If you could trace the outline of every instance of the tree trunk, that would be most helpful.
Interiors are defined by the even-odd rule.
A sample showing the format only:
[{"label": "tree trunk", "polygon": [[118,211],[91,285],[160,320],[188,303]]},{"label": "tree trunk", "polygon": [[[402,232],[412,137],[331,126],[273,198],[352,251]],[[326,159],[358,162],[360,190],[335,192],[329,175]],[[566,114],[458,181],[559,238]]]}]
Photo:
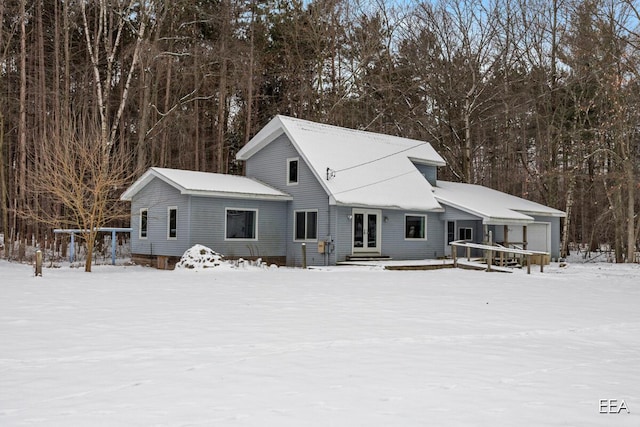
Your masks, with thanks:
[{"label": "tree trunk", "polygon": [[17,199],[18,209],[24,209],[25,205],[26,168],[27,162],[27,147],[26,104],[27,76],[26,78],[26,22],[25,0],[20,0],[20,82],[19,105],[19,121],[18,128],[19,150],[19,166],[17,169],[17,187],[13,191],[18,195]]},{"label": "tree trunk", "polygon": [[215,172],[222,173],[226,173],[226,168],[224,164],[224,155],[226,128],[226,114],[227,82],[227,71],[228,67],[227,42],[230,23],[230,4],[229,0],[222,0],[222,9],[221,41],[219,55],[222,61],[220,72],[218,94],[217,134],[216,159],[216,168]]},{"label": "tree trunk", "polygon": [[148,161],[148,151],[146,145],[146,139],[148,127],[151,101],[151,94],[152,78],[150,73],[146,71],[146,67],[141,67],[140,76],[140,83],[145,87],[142,91],[141,102],[140,122],[138,135],[137,148],[137,166],[135,170],[142,171],[146,168]]},{"label": "tree trunk", "polygon": [[636,245],[635,222],[635,187],[637,183],[634,176],[633,164],[630,158],[624,159],[624,166],[627,177],[626,181],[627,193],[627,214],[626,218],[627,224],[626,223],[627,233],[627,262],[630,263],[634,262]]},{"label": "tree trunk", "polygon": [[247,144],[251,136],[252,126],[253,89],[254,83],[253,75],[254,69],[254,61],[255,41],[254,37],[255,29],[255,18],[254,1],[251,5],[252,10],[250,26],[250,36],[249,41],[250,45],[248,70],[247,79],[247,92],[246,109],[245,116],[246,114],[245,131],[243,145]]},{"label": "tree trunk", "polygon": [[2,210],[0,219],[2,222],[2,228],[4,239],[4,255],[7,259],[9,252],[9,243],[8,204],[7,191],[5,177],[5,168],[4,161],[5,157],[4,152],[4,116],[0,110],[0,209]]},{"label": "tree trunk", "polygon": [[575,173],[578,172],[574,170],[571,174],[566,196],[566,216],[564,222],[564,227],[562,235],[561,250],[560,257],[565,258],[569,255],[568,244],[569,229],[571,224],[572,207],[574,202],[574,192],[576,181]]},{"label": "tree trunk", "polygon": [[92,230],[91,232],[85,234],[85,241],[87,246],[85,266],[85,272],[91,272],[93,254],[95,239],[95,234]]},{"label": "tree trunk", "polygon": [[470,94],[465,99],[464,121],[465,125],[465,136],[462,159],[463,163],[462,167],[464,183],[472,183],[472,169],[471,165],[472,161],[472,147],[471,114],[471,105]]}]

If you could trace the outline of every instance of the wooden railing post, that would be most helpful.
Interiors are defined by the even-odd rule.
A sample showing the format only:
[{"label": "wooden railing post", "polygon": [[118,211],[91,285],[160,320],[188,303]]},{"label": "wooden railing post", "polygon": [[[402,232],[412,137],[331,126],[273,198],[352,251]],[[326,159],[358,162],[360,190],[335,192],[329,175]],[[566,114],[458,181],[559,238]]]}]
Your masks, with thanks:
[{"label": "wooden railing post", "polygon": [[450,245],[452,246],[453,262],[454,268],[457,268],[457,252],[458,246],[456,245]]}]

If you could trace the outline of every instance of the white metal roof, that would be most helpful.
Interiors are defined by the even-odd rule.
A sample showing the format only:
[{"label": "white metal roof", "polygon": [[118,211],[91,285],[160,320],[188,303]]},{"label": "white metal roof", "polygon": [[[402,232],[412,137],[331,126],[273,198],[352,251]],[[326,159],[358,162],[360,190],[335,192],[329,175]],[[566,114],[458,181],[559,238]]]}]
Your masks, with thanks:
[{"label": "white metal roof", "polygon": [[121,197],[122,200],[129,200],[153,179],[158,178],[179,190],[183,194],[236,198],[273,199],[290,200],[291,196],[252,178],[225,174],[152,167],[124,192]]},{"label": "white metal roof", "polygon": [[485,224],[526,224],[534,221],[533,215],[539,216],[560,217],[567,216],[564,212],[541,204],[479,185],[449,182],[438,180],[435,189],[435,197],[441,203],[481,217]]},{"label": "white metal roof", "polygon": [[284,116],[276,116],[244,147],[237,153],[237,159],[245,161],[284,132],[328,194],[332,204],[341,205],[424,211],[442,211],[442,208],[433,196],[432,187],[412,162],[440,166],[446,165],[443,159],[428,142],[322,124]]}]

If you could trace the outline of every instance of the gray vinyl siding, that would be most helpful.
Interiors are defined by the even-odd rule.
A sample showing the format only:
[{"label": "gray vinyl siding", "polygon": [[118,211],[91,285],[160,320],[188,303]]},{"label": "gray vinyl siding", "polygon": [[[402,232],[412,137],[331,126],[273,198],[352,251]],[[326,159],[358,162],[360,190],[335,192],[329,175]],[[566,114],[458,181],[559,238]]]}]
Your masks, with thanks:
[{"label": "gray vinyl siding", "polygon": [[347,256],[352,254],[352,220],[348,219],[352,212],[352,208],[343,206],[335,206],[334,210],[336,214],[335,216],[334,223],[336,228],[335,245],[335,262],[345,261]]},{"label": "gray vinyl siding", "polygon": [[[309,210],[317,211],[318,224],[317,231],[318,240],[306,241],[307,265],[320,266],[336,262],[330,260],[330,255],[318,253],[318,241],[327,239],[334,236],[330,227],[330,213],[328,195],[302,157],[290,142],[287,136],[283,134],[251,157],[246,163],[246,176],[255,178],[292,196],[293,200],[287,203],[285,231],[287,264],[291,266],[302,266],[302,242],[294,241],[294,212],[298,211]],[[287,161],[291,158],[298,158],[298,183],[294,185],[287,185]]]},{"label": "gray vinyl siding", "polygon": [[[463,220],[459,221],[456,221],[455,234],[455,238],[458,239],[461,228],[472,228],[472,242],[475,243],[481,244],[485,243],[484,228],[481,220]],[[472,256],[477,257],[482,256],[483,252],[481,249],[472,249],[471,252]]]},{"label": "gray vinyl siding", "polygon": [[299,167],[299,177],[297,185],[287,185],[287,158],[301,157],[284,133],[282,135],[253,155],[246,162],[245,169],[245,173],[247,177],[255,178],[284,192],[291,194],[289,190],[300,186],[304,187],[309,181],[307,174],[311,175],[311,171],[306,167]]},{"label": "gray vinyl siding", "polygon": [[481,220],[474,221],[464,220],[456,221],[455,234],[456,241],[459,238],[460,228],[472,228],[472,242],[482,244],[484,240],[484,234],[483,225]]},{"label": "gray vinyl siding", "polygon": [[[287,265],[292,266],[302,266],[302,242],[294,241],[294,212],[305,210],[315,210],[318,214],[318,241],[306,241],[307,265],[331,265],[344,260],[352,253],[352,220],[348,218],[352,213],[352,208],[343,206],[329,206],[328,195],[311,170],[289,140],[287,136],[283,134],[251,157],[246,163],[246,175],[259,180],[291,195],[294,200],[287,203],[286,222],[286,247]],[[381,221],[381,254],[397,259],[415,259],[436,258],[445,255],[442,241],[444,233],[443,222],[439,219],[440,213],[427,213],[427,240],[405,240],[404,231],[405,213],[421,214],[419,213],[391,210],[382,210]],[[298,175],[298,185],[287,185],[287,160],[295,157],[299,158]],[[436,167],[416,165],[421,172],[435,185]],[[332,241],[329,253],[322,254],[318,253],[318,244],[320,240]],[[385,215],[389,220],[384,222]]]},{"label": "gray vinyl siding", "polygon": [[437,178],[437,167],[435,166],[413,163],[420,172],[428,181],[432,186],[436,186]]},{"label": "gray vinyl siding", "polygon": [[[439,213],[412,212],[393,210],[382,210],[382,254],[395,259],[435,259],[444,256],[444,248],[442,244],[442,237],[444,234],[443,222],[439,219]],[[405,215],[426,215],[426,240],[410,239],[405,239]],[[387,221],[383,220],[386,216]]]},{"label": "gray vinyl siding", "polygon": [[[281,257],[286,255],[286,224],[282,221],[287,214],[287,201],[269,201],[189,196],[180,194],[179,190],[157,178],[155,178],[135,195],[131,203],[132,214],[131,223],[131,243],[132,253],[151,255],[180,256],[188,249],[196,244],[202,244],[228,257]],[[231,208],[258,210],[258,239],[237,241],[225,240],[226,207]],[[177,207],[177,239],[168,239],[168,207]],[[139,214],[141,207],[148,210],[148,228],[147,239],[140,239],[139,234],[140,219]]]},{"label": "gray vinyl siding", "polygon": [[445,212],[441,213],[441,217],[443,221],[471,220],[481,220],[481,218],[477,216],[447,205],[441,202],[439,203],[445,208]]},{"label": "gray vinyl siding", "polygon": [[[483,243],[483,234],[484,232],[481,218],[456,208],[440,203],[446,210],[440,216],[443,229],[442,230],[441,239],[440,243],[442,247],[448,246],[447,239],[447,222],[452,221],[455,223],[454,241],[459,239],[459,228],[472,228],[472,238],[475,243]],[[471,254],[474,256],[479,256],[482,252],[481,250],[473,249]],[[462,250],[458,248],[458,255],[462,254]]]},{"label": "gray vinyl siding", "polygon": [[[135,254],[178,256],[183,254],[189,246],[189,197],[181,194],[178,190],[158,178],[154,179],[138,192],[131,202],[131,211],[132,215],[131,222],[131,251]],[[175,206],[177,210],[177,239],[168,239],[168,210],[169,206]],[[147,219],[148,231],[146,239],[140,239],[139,234],[140,218],[139,213],[142,208],[148,209]]]},{"label": "gray vinyl siding", "polygon": [[[432,259],[444,256],[444,249],[441,238],[444,234],[444,223],[439,219],[440,213],[411,212],[399,210],[382,210],[381,217],[381,255],[390,257],[394,259]],[[352,219],[348,219],[352,214],[352,207],[340,206],[334,208],[332,216],[336,231],[334,239],[335,251],[332,258],[332,262],[338,262],[345,261],[347,257],[352,254]],[[426,240],[405,240],[405,215],[426,215]]]},{"label": "gray vinyl siding", "polygon": [[[286,255],[285,229],[286,225],[283,219],[286,215],[287,202],[281,201],[270,201],[201,197],[193,196],[191,200],[191,212],[192,212],[190,245],[201,244],[208,247],[230,258],[247,257],[281,257]],[[226,208],[244,210],[257,210],[258,220],[258,232],[256,240],[225,240],[225,232]]]}]

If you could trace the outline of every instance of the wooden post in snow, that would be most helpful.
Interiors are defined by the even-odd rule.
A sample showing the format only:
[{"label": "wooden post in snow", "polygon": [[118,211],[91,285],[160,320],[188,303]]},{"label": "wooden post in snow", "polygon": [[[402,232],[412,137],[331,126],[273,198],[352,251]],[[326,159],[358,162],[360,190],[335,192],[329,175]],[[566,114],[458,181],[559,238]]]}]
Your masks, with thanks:
[{"label": "wooden post in snow", "polygon": [[452,249],[453,258],[453,262],[454,268],[457,268],[457,252],[458,246],[456,245],[451,245]]},{"label": "wooden post in snow", "polygon": [[39,248],[35,253],[35,274],[36,278],[38,276],[42,277],[42,263],[43,261],[42,252]]},{"label": "wooden post in snow", "polygon": [[302,249],[302,268],[305,269],[307,268],[306,248],[306,243],[302,243],[301,247]]}]

